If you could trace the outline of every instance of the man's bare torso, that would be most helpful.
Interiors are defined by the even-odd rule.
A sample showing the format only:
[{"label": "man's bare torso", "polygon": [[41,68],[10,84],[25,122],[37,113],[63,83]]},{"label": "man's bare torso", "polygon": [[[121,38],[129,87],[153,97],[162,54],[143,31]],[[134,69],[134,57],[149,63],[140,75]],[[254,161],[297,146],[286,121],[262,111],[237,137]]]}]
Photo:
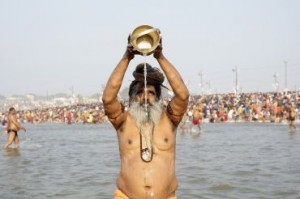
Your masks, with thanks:
[{"label": "man's bare torso", "polygon": [[118,130],[118,134],[121,162],[121,170],[117,182],[117,187],[131,199],[151,198],[164,199],[175,195],[175,191],[177,187],[177,181],[175,175],[175,149],[176,135],[174,127],[164,112],[158,125],[155,129],[153,135],[153,158],[151,162],[145,162],[141,159],[140,142],[140,132],[134,120],[128,115],[124,123]]},{"label": "man's bare torso", "polygon": [[15,116],[11,114],[9,114],[8,117],[7,129],[10,129],[15,131],[19,131],[20,129],[20,127],[17,120],[16,116]]}]

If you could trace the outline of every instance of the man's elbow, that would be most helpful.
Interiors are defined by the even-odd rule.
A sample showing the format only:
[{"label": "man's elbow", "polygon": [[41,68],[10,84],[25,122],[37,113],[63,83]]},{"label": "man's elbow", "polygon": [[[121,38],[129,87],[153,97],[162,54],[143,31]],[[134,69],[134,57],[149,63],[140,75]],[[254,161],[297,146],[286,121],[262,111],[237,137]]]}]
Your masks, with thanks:
[{"label": "man's elbow", "polygon": [[182,96],[183,99],[185,100],[189,100],[190,96],[190,93],[188,89],[185,89],[181,92],[180,92]]},{"label": "man's elbow", "polygon": [[187,90],[185,91],[183,91],[178,93],[178,97],[183,101],[188,101],[190,96],[189,91]]},{"label": "man's elbow", "polygon": [[188,101],[190,96],[189,91],[187,94],[183,96],[183,100],[186,101]]},{"label": "man's elbow", "polygon": [[112,98],[107,92],[103,92],[102,99],[102,103],[105,105],[111,103],[112,99]]},{"label": "man's elbow", "polygon": [[112,101],[112,99],[107,96],[103,95],[102,97],[102,101],[103,105],[106,105],[111,103]]},{"label": "man's elbow", "polygon": [[102,103],[105,104],[109,104],[113,99],[113,97],[110,92],[106,89],[103,91],[102,98]]}]

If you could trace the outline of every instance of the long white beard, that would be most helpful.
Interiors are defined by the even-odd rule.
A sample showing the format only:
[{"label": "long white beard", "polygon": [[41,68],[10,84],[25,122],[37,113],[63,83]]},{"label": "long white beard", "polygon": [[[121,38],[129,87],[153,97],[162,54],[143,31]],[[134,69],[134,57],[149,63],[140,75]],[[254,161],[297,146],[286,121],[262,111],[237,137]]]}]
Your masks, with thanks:
[{"label": "long white beard", "polygon": [[146,161],[150,161],[152,159],[153,151],[152,143],[153,133],[154,129],[157,127],[161,117],[162,111],[162,109],[158,102],[156,102],[152,105],[148,105],[145,109],[144,105],[138,102],[132,102],[130,107],[129,109],[129,113],[133,118],[136,122],[137,125],[140,130],[141,142],[141,150],[145,149],[149,151],[150,155],[145,158],[143,158],[143,152],[141,152],[142,154],[142,159]]},{"label": "long white beard", "polygon": [[149,123],[153,123],[155,128],[156,127],[157,127],[162,113],[162,109],[158,102],[153,103],[152,105],[148,105],[147,108],[147,109],[139,102],[132,102],[130,106],[129,111],[130,114],[136,122],[137,126],[140,128],[146,124]]}]

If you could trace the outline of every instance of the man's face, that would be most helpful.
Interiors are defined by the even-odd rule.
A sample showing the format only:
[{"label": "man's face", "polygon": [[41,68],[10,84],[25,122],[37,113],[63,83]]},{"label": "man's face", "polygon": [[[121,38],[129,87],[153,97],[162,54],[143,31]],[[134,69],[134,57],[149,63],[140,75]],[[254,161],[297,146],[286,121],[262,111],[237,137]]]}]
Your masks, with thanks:
[{"label": "man's face", "polygon": [[162,108],[159,103],[159,100],[156,95],[155,88],[154,86],[147,86],[147,88],[142,87],[136,90],[137,91],[132,100],[130,104],[129,111],[130,114],[136,122],[138,127],[142,126],[150,121],[154,122],[154,126],[157,126],[160,120],[162,112]]},{"label": "man's face", "polygon": [[145,88],[143,87],[139,88],[135,97],[135,101],[140,103],[141,106],[152,106],[157,100],[157,96],[156,94],[155,87],[151,85],[149,85]]}]

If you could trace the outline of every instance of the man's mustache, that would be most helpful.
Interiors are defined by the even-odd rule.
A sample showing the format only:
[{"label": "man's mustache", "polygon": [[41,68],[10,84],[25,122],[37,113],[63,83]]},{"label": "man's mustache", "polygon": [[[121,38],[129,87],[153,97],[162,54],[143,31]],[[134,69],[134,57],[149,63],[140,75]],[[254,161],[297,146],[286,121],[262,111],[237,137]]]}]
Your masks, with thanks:
[{"label": "man's mustache", "polygon": [[153,106],[153,103],[151,101],[147,100],[142,100],[141,102],[140,100],[140,104],[139,102],[140,106],[143,106],[148,105]]}]

